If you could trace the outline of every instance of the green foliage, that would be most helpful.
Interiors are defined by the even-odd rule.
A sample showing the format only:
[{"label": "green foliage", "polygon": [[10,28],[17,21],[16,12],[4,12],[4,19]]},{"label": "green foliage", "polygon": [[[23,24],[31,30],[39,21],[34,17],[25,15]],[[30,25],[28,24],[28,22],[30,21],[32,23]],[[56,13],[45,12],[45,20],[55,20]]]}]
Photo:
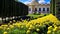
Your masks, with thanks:
[{"label": "green foliage", "polygon": [[30,19],[35,19],[43,17],[47,15],[50,15],[48,14],[29,14],[26,16],[30,16],[32,18]]}]

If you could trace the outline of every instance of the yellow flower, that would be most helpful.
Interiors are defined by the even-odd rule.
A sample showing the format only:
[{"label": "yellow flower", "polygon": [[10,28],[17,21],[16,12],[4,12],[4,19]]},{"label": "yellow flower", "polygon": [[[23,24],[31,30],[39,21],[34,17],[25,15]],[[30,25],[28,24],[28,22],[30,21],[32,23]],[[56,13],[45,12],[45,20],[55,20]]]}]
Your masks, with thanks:
[{"label": "yellow flower", "polygon": [[51,34],[51,31],[48,31],[47,34]]},{"label": "yellow flower", "polygon": [[57,31],[58,27],[56,27],[52,30],[54,31]]},{"label": "yellow flower", "polygon": [[20,24],[15,25],[18,27],[20,27]]},{"label": "yellow flower", "polygon": [[34,26],[30,25],[31,28],[34,28],[32,27]]},{"label": "yellow flower", "polygon": [[9,34],[6,32],[2,33],[5,34]]},{"label": "yellow flower", "polygon": [[1,27],[0,25],[0,29],[3,29],[2,25]]},{"label": "yellow flower", "polygon": [[60,26],[58,28],[60,31]]},{"label": "yellow flower", "polygon": [[48,27],[48,30],[51,30],[52,28],[52,26]]},{"label": "yellow flower", "polygon": [[36,31],[40,31],[40,29],[36,29]]},{"label": "yellow flower", "polygon": [[8,22],[11,23],[12,23],[12,21]]},{"label": "yellow flower", "polygon": [[10,28],[7,28],[8,31]]},{"label": "yellow flower", "polygon": [[3,27],[8,27],[8,25],[0,25]]},{"label": "yellow flower", "polygon": [[22,24],[21,28],[25,27],[23,26]]},{"label": "yellow flower", "polygon": [[37,28],[39,25],[36,25]]},{"label": "yellow flower", "polygon": [[8,23],[9,26],[11,23]]},{"label": "yellow flower", "polygon": [[14,26],[13,25],[9,25],[10,28],[14,28]]},{"label": "yellow flower", "polygon": [[34,29],[35,27],[32,25],[30,25],[30,28]]},{"label": "yellow flower", "polygon": [[26,33],[30,33],[30,29],[29,31],[28,29]]},{"label": "yellow flower", "polygon": [[30,31],[32,28],[29,28]]},{"label": "yellow flower", "polygon": [[13,20],[13,22],[16,22],[16,20]]},{"label": "yellow flower", "polygon": [[56,29],[53,29],[53,31],[56,31]]}]

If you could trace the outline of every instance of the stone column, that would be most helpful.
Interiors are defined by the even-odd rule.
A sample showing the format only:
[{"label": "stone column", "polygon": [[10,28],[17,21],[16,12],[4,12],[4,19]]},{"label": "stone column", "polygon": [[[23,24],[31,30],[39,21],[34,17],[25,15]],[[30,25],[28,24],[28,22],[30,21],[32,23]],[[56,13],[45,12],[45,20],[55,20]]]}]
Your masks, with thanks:
[{"label": "stone column", "polygon": [[47,10],[45,6],[45,15],[47,12]]},{"label": "stone column", "polygon": [[32,11],[33,15],[35,12],[35,8],[34,7],[36,6],[32,5]]},{"label": "stone column", "polygon": [[49,8],[49,15],[50,13],[50,6]]},{"label": "stone column", "polygon": [[38,10],[38,6],[37,9],[37,13],[39,13]]},{"label": "stone column", "polygon": [[43,7],[41,7],[41,15],[43,12]]},{"label": "stone column", "polygon": [[37,7],[37,13],[39,13],[39,7]]}]

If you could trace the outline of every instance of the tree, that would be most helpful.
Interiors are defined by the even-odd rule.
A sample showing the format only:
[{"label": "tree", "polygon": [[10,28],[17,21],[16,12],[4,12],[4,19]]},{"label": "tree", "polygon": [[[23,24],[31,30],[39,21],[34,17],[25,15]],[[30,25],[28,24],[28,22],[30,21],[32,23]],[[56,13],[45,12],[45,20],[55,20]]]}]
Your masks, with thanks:
[{"label": "tree", "polygon": [[19,0],[14,0],[17,1]]}]

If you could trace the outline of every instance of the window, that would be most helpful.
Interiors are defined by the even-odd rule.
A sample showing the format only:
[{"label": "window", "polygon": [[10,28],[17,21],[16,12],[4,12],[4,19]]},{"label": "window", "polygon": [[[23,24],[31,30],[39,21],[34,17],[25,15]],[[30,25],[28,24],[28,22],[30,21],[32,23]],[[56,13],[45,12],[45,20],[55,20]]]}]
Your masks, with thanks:
[{"label": "window", "polygon": [[49,11],[49,8],[47,8],[47,11]]},{"label": "window", "polygon": [[37,8],[35,8],[35,11],[37,11]]},{"label": "window", "polygon": [[31,11],[31,8],[29,8],[29,11]]},{"label": "window", "polygon": [[39,11],[41,11],[41,8],[39,8]]},{"label": "window", "polygon": [[45,8],[43,8],[43,11],[45,11]]}]

